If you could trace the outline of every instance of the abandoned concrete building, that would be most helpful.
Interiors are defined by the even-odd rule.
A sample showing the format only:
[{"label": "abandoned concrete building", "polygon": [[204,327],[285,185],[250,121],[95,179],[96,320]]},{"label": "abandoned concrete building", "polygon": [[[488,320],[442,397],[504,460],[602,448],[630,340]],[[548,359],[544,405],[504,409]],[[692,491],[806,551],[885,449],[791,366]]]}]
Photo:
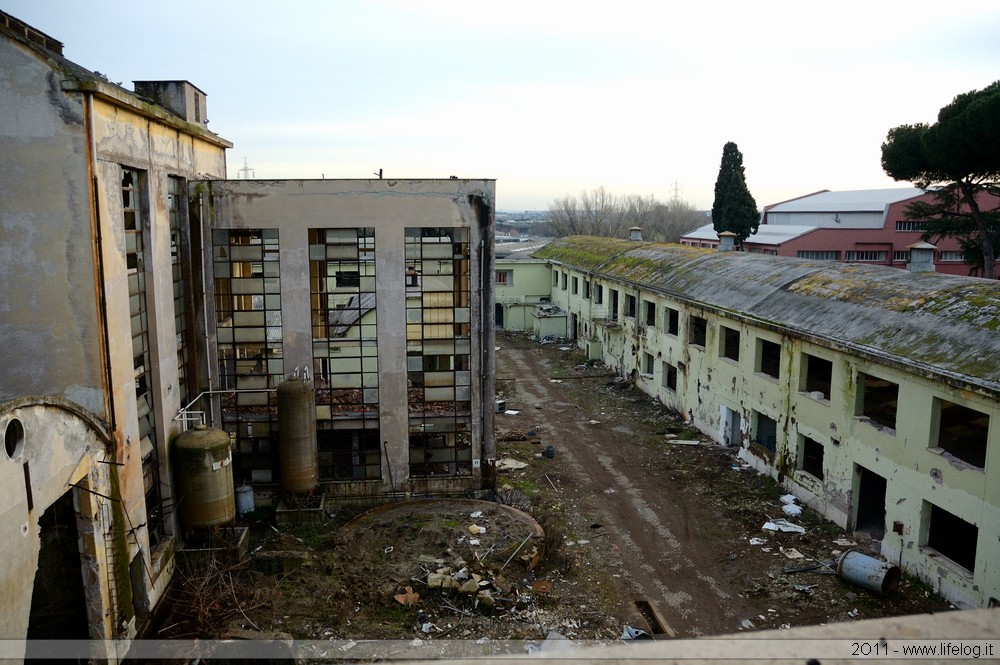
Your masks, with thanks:
[{"label": "abandoned concrete building", "polygon": [[551,264],[551,303],[566,313],[568,337],[681,415],[718,443],[736,448],[740,458],[777,479],[807,505],[843,527],[871,533],[887,559],[928,582],[959,607],[995,606],[1000,595],[1000,459],[1000,364],[1000,288],[995,281],[940,274],[595,237],[572,237],[555,240],[533,255]]},{"label": "abandoned concrete building", "polygon": [[118,661],[146,626],[188,545],[204,546],[234,521],[239,485],[261,503],[293,499],[322,507],[324,497],[371,503],[405,496],[479,491],[493,448],[493,341],[491,280],[494,184],[492,180],[393,180],[227,181],[225,157],[231,143],[207,130],[206,94],[187,81],[139,81],[132,92],[62,57],[62,43],[0,11],[0,277],[8,287],[0,298],[0,329],[6,342],[5,368],[0,380],[0,426],[6,449],[0,457],[0,532],[8,541],[0,571],[5,639],[93,638],[94,657]]}]

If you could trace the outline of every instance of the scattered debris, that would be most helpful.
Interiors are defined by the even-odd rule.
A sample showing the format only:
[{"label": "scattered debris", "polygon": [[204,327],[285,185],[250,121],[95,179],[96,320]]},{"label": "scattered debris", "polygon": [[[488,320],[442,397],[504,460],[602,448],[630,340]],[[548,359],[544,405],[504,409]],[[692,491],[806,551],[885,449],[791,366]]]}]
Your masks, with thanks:
[{"label": "scattered debris", "polygon": [[416,605],[420,598],[419,593],[414,592],[411,586],[406,586],[404,593],[393,595],[396,601],[408,607]]},{"label": "scattered debris", "polygon": [[784,548],[780,548],[780,550],[787,558],[794,559],[801,559],[805,558],[803,554],[794,548]]},{"label": "scattered debris", "polygon": [[509,409],[504,411],[505,416],[506,415],[511,415],[513,416],[520,415],[521,411]]},{"label": "scattered debris", "polygon": [[636,640],[641,639],[645,640],[652,639],[652,636],[643,630],[626,625],[620,638],[623,640]]},{"label": "scattered debris", "polygon": [[747,619],[743,619],[741,622],[741,627],[748,630],[751,630],[755,628],[755,626],[751,620]]},{"label": "scattered debris", "polygon": [[587,424],[593,425],[600,424],[600,421],[599,421],[592,419],[587,421]]},{"label": "scattered debris", "polygon": [[468,527],[469,534],[476,535],[481,534],[486,532],[486,527],[477,525],[478,524],[473,524]]},{"label": "scattered debris", "polygon": [[797,497],[791,494],[786,494],[779,497],[782,504],[788,505],[792,504],[796,504],[798,501]]},{"label": "scattered debris", "polygon": [[839,538],[841,539],[836,539],[831,542],[836,545],[843,547],[850,547],[858,545],[856,542],[848,539]]},{"label": "scattered debris", "polygon": [[510,458],[504,458],[496,462],[496,468],[499,470],[518,470],[526,468],[529,464]]},{"label": "scattered debris", "polygon": [[483,513],[483,511],[475,511],[471,513],[470,512],[469,517],[475,519],[482,517]]},{"label": "scattered debris", "polygon": [[749,543],[756,546],[763,545],[767,543],[766,539],[758,537],[752,537],[749,539]]},{"label": "scattered debris", "polygon": [[553,580],[537,579],[532,582],[531,588],[533,592],[540,593],[547,593],[551,591],[553,587]]},{"label": "scattered debris", "polygon": [[800,516],[802,513],[802,507],[794,504],[785,504],[782,506],[782,510],[786,515],[793,516]]},{"label": "scattered debris", "polygon": [[672,439],[668,441],[674,445],[697,446],[701,445],[701,441],[693,440]]},{"label": "scattered debris", "polygon": [[805,532],[805,528],[801,526],[793,524],[784,519],[774,519],[768,518],[768,520],[761,528],[765,530],[804,534]]},{"label": "scattered debris", "polygon": [[812,594],[813,590],[819,585],[814,584],[810,585],[798,584],[793,585],[794,590],[806,594]]}]

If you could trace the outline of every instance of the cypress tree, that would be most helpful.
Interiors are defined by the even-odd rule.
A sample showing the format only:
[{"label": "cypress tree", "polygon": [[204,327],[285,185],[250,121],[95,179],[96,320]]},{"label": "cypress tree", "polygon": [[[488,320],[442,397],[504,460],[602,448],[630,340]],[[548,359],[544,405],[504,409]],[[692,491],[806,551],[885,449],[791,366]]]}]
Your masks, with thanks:
[{"label": "cypress tree", "polygon": [[742,244],[750,235],[758,230],[760,215],[753,197],[746,186],[742,154],[734,142],[727,142],[724,147],[718,176],[715,186],[712,213],[713,226],[716,232],[730,231],[736,234],[738,244]]}]

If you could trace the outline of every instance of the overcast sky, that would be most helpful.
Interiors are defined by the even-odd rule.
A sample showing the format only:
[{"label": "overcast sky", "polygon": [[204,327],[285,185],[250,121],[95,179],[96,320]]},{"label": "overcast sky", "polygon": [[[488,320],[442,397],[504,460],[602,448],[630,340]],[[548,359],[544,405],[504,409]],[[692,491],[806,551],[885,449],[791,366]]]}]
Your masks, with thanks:
[{"label": "overcast sky", "polygon": [[676,182],[681,197],[699,208],[710,208],[724,143],[734,140],[743,154],[748,186],[759,206],[816,191],[908,186],[888,179],[880,168],[880,146],[889,128],[900,124],[935,121],[937,111],[959,94],[1000,80],[1000,3],[990,0],[945,3],[917,1],[809,2],[524,1],[344,0],[114,2],[110,0],[0,0],[0,8],[64,43],[66,57],[131,89],[133,80],[187,79],[207,93],[210,129],[234,143],[227,162],[231,179],[246,162],[257,178],[367,178],[381,168],[387,177],[496,178],[500,210],[546,209],[552,200],[602,186],[614,193],[671,198]]}]

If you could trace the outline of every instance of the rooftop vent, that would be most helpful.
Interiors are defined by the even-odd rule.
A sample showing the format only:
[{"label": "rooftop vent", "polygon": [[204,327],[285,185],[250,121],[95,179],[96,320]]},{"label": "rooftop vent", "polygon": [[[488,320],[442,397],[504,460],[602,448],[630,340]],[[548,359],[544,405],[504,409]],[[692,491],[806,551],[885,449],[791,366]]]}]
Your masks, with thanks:
[{"label": "rooftop vent", "polygon": [[203,127],[208,124],[206,101],[206,94],[188,81],[133,81],[136,94],[147,98],[156,104],[179,116],[186,121]]},{"label": "rooftop vent", "polygon": [[935,272],[934,253],[936,249],[935,245],[922,241],[910,245],[906,248],[910,250],[910,259],[907,265],[907,270],[913,272]]},{"label": "rooftop vent", "polygon": [[59,55],[63,55],[63,43],[58,41],[18,19],[0,10],[0,27],[4,28],[17,35],[47,50]]},{"label": "rooftop vent", "polygon": [[735,247],[735,242],[736,234],[730,231],[724,231],[718,234],[720,243],[718,249],[720,251],[733,251]]}]

